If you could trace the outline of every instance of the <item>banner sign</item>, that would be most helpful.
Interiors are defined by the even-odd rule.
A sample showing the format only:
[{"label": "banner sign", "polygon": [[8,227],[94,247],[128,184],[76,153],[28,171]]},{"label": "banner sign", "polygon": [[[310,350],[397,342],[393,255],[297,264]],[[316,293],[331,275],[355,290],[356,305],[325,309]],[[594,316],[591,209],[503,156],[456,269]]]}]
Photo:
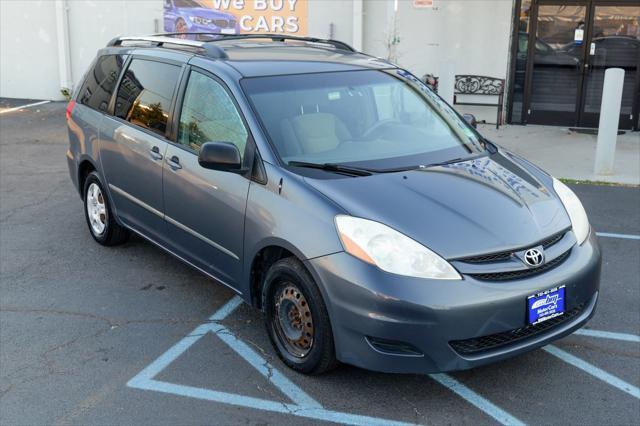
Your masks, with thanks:
[{"label": "banner sign", "polygon": [[308,29],[308,0],[164,0],[164,32],[210,32],[226,34],[278,33],[302,36],[306,36]]}]

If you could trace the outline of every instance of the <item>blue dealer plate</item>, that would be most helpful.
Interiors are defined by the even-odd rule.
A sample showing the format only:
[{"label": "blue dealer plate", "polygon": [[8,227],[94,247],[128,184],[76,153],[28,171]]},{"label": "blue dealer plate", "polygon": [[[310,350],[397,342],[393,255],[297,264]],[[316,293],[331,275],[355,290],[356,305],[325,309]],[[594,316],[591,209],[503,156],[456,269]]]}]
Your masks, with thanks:
[{"label": "blue dealer plate", "polygon": [[563,314],[565,310],[565,286],[560,286],[532,295],[527,298],[528,314],[528,322],[531,324],[535,324],[558,316]]}]

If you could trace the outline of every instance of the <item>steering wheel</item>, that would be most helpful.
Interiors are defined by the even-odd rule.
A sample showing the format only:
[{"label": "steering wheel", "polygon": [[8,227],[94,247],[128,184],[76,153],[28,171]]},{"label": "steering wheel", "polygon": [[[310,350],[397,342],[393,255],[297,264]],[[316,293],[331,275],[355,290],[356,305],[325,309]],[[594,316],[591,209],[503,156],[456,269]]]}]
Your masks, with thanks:
[{"label": "steering wheel", "polygon": [[361,137],[364,139],[369,139],[373,135],[379,132],[385,128],[389,126],[396,125],[402,125],[401,121],[392,118],[390,119],[385,119],[377,122],[365,131],[363,132]]}]

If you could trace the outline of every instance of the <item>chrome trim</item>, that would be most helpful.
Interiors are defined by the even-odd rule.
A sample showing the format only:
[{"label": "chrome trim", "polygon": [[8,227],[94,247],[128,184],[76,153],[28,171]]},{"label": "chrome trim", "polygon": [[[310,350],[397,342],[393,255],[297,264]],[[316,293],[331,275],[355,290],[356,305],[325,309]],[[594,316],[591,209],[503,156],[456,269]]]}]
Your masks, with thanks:
[{"label": "chrome trim", "polygon": [[112,184],[108,186],[117,193],[138,205],[164,219],[168,222],[182,230],[203,241],[224,253],[232,257],[237,260],[240,260],[236,254],[199,233],[174,219],[166,215],[135,197],[123,190]]},{"label": "chrome trim", "polygon": [[164,219],[164,214],[156,209],[147,204],[116,186],[112,184],[109,184],[109,188],[131,201],[143,208],[160,217]]},{"label": "chrome trim", "polygon": [[211,278],[219,282],[232,290],[236,293],[242,297],[243,293],[231,285],[227,283],[219,278],[206,271],[182,257],[156,241],[150,237],[135,229],[127,224],[122,224],[127,228],[158,247],[164,250],[175,257],[202,273]]},{"label": "chrome trim", "polygon": [[165,214],[165,220],[175,226],[186,232],[210,245],[237,260],[240,260],[238,256],[234,253],[229,250],[206,237],[183,224],[170,217]]}]

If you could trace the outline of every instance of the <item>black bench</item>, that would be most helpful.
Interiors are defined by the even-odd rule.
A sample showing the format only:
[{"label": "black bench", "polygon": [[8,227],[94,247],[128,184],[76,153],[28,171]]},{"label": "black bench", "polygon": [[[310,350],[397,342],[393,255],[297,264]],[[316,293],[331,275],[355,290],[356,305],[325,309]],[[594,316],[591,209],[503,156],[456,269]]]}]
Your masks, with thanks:
[{"label": "black bench", "polygon": [[[493,77],[474,75],[455,75],[455,80],[453,104],[456,105],[482,106],[488,106],[497,107],[496,130],[502,122],[502,115],[505,80]],[[497,103],[465,102],[458,102],[457,95],[470,95],[497,96]]]}]

